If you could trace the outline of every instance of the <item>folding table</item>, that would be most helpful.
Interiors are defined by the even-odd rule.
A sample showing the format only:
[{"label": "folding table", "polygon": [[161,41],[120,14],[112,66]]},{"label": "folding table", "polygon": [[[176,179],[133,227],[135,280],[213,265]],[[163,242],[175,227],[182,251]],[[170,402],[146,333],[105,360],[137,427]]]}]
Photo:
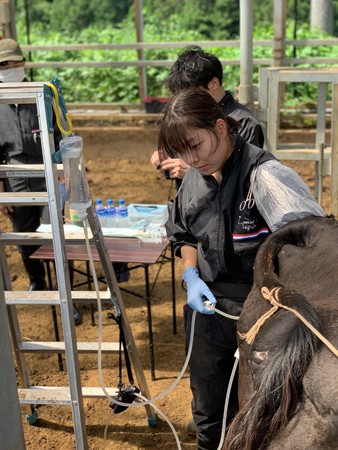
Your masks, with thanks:
[{"label": "folding table", "polygon": [[[106,244],[110,259],[113,263],[128,263],[129,270],[140,268],[144,268],[145,292],[144,296],[123,288],[119,288],[139,297],[145,297],[147,306],[150,360],[151,375],[153,380],[155,379],[155,371],[154,348],[152,325],[151,302],[151,290],[149,275],[149,266],[155,264],[161,264],[167,261],[171,263],[172,310],[173,312],[173,333],[176,334],[176,301],[175,278],[174,254],[172,245],[167,239],[160,243],[141,242],[138,238],[126,238],[120,237],[118,238],[105,238]],[[86,262],[86,272],[82,272],[87,278],[85,283],[90,285],[91,281],[91,277],[89,271],[89,258],[85,244],[72,244],[66,243],[66,253],[68,261],[82,261]],[[50,275],[50,268],[49,263],[54,260],[54,252],[52,244],[43,244],[30,258],[45,260]],[[94,243],[90,244],[93,257],[93,261],[99,261],[99,257]],[[168,247],[170,248],[170,256],[165,255]]]}]

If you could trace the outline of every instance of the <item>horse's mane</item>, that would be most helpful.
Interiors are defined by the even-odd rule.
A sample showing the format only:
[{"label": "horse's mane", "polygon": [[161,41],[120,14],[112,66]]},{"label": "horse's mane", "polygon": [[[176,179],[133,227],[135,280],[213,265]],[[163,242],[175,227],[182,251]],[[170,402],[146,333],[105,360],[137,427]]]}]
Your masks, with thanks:
[{"label": "horse's mane", "polygon": [[[255,371],[254,381],[254,390],[250,399],[239,412],[229,427],[223,450],[262,450],[267,448],[275,435],[285,427],[301,402],[302,396],[304,374],[318,346],[318,341],[312,332],[301,322],[289,313],[282,313],[283,321],[290,320],[288,331],[279,349],[274,351]],[[272,234],[261,247],[256,258],[255,277],[255,285],[260,290],[264,286],[269,288],[280,287],[279,294],[280,303],[298,310],[315,328],[320,329],[320,321],[316,312],[307,299],[298,293],[287,289],[278,277],[278,254],[284,245],[289,244],[303,247],[314,244],[319,227],[338,229],[338,222],[332,218],[309,217],[305,219],[294,221]],[[264,339],[267,343],[273,341],[275,327],[266,327]],[[279,319],[274,316],[275,324]]]}]

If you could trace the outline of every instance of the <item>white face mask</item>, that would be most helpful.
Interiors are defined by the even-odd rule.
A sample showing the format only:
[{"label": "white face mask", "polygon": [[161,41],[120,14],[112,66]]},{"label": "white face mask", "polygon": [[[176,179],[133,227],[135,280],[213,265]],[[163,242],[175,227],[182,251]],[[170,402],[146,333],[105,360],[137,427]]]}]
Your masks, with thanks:
[{"label": "white face mask", "polygon": [[4,70],[0,70],[0,82],[6,83],[13,82],[20,82],[24,80],[25,76],[24,67],[16,67]]}]

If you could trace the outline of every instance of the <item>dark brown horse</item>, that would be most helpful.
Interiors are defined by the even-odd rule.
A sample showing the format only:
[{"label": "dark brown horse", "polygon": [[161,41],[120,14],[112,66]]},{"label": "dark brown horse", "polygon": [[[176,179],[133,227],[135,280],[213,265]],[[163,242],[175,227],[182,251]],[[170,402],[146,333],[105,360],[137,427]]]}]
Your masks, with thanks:
[{"label": "dark brown horse", "polygon": [[[290,223],[271,235],[262,246],[256,258],[254,284],[246,302],[238,324],[240,358],[239,371],[239,386],[240,410],[229,428],[222,450],[325,450],[338,450],[338,359],[337,355],[338,341],[338,222],[332,218],[307,217]],[[323,343],[309,327],[314,326],[330,343]],[[271,304],[270,300],[294,309],[295,313]],[[297,317],[298,313],[307,320],[307,325]]]}]

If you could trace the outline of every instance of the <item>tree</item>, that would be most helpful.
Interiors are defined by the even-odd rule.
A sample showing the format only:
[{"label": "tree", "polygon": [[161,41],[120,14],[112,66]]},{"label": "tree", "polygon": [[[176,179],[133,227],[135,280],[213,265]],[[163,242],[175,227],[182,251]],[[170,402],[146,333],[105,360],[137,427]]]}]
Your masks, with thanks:
[{"label": "tree", "polygon": [[129,9],[133,4],[133,0],[121,0],[114,2],[110,0],[71,0],[53,0],[51,8],[50,22],[52,29],[56,31],[62,30],[73,33],[76,33],[89,26],[95,24],[103,26],[116,26],[124,19],[127,14]]}]

